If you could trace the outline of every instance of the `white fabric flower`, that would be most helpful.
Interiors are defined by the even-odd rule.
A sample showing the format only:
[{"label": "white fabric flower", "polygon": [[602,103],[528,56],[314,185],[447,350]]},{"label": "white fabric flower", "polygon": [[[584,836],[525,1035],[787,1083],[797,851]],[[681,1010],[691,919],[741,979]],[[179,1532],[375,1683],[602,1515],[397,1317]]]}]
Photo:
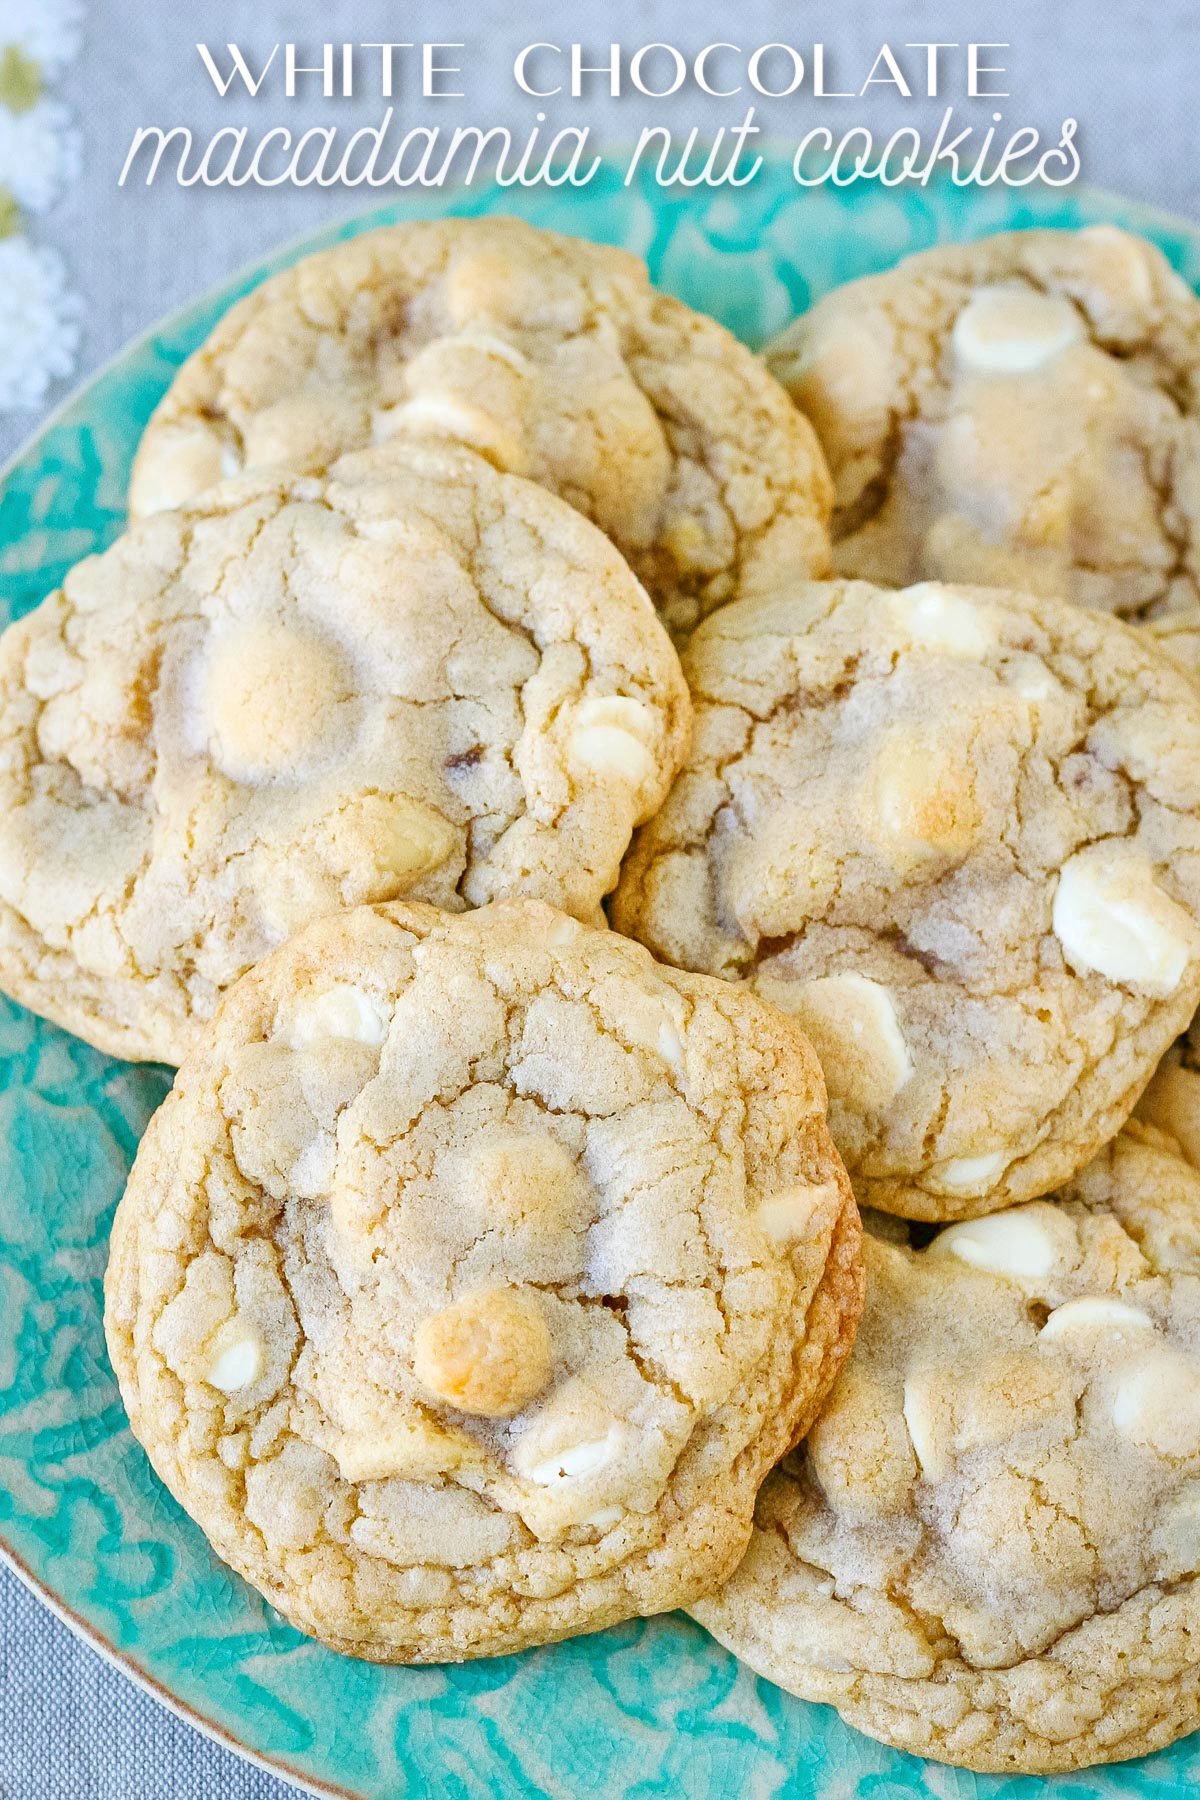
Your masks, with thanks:
[{"label": "white fabric flower", "polygon": [[81,337],[79,297],[67,290],[63,261],[53,251],[33,244],[21,235],[0,241],[0,412],[34,409],[43,402],[52,383],[72,373]]},{"label": "white fabric flower", "polygon": [[67,109],[56,101],[40,100],[30,109],[17,115],[0,106],[0,186],[8,190],[25,212],[42,213],[54,203],[65,184],[77,178],[81,162],[80,138]]},{"label": "white fabric flower", "polygon": [[54,78],[77,54],[81,38],[82,0],[0,0],[0,52],[11,44],[38,65],[44,78]]}]

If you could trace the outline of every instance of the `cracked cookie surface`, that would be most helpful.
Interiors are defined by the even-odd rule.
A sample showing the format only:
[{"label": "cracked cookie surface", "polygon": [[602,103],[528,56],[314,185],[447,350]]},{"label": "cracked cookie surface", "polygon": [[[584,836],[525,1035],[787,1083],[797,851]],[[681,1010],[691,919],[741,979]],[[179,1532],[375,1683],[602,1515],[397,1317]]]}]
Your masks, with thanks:
[{"label": "cracked cookie surface", "polygon": [[643,589],[603,535],[562,501],[460,449],[400,443],[343,459],[326,477],[248,476],[225,483],[183,509],[140,522],[105,554],[84,562],[0,643],[0,985],[16,998],[113,1054],[178,1062],[223,988],[298,926],[336,907],[412,894],[453,910],[525,893],[590,917],[614,881],[634,824],[658,805],[686,743],[689,708],[677,657]]},{"label": "cracked cookie surface", "polygon": [[133,1427],[163,1480],[225,1558],[300,1627],[345,1652],[381,1660],[438,1661],[505,1652],[682,1604],[729,1574],[748,1540],[755,1493],[766,1472],[804,1432],[846,1354],[862,1304],[861,1230],[849,1184],[825,1124],[823,1081],[810,1048],[788,1019],[729,985],[658,968],[641,948],[533,902],[507,902],[456,917],[403,901],[327,917],[263,961],[229,992],[146,1133],[114,1224],[106,1290],[107,1341]]},{"label": "cracked cookie surface", "polygon": [[1200,684],[1200,601],[1166,612],[1148,621],[1146,629],[1169,659],[1194,682]]},{"label": "cracked cookie surface", "polygon": [[895,586],[930,577],[1064,594],[1080,603],[1140,618],[1194,604],[1200,594],[1200,302],[1150,243],[1108,225],[1073,231],[1023,231],[919,253],[884,274],[855,281],[829,295],[768,347],[768,362],[816,426],[835,478],[834,555],[838,572]]},{"label": "cracked cookie surface", "polygon": [[734,594],[766,590],[784,573],[827,574],[832,488],[815,436],[760,361],[716,322],[651,287],[643,264],[627,252],[544,231],[513,218],[410,223],[368,233],[306,259],[269,280],[234,307],[180,372],[149,424],[135,461],[129,503],[137,515],[180,504],[225,473],[276,463],[320,472],[340,453],[398,433],[466,442],[502,468],[543,483],[597,522],[630,560],[673,630],[682,632]]},{"label": "cracked cookie surface", "polygon": [[1073,1174],[1119,1128],[1166,1048],[1191,1019],[1200,985],[1200,718],[1195,688],[1128,624],[1060,601],[926,583],[894,593],[857,583],[809,584],[775,599],[728,606],[696,632],[683,659],[696,713],[692,751],[664,807],[635,838],[610,908],[615,926],[673,964],[744,982],[797,1017],[820,1055],[829,1089],[831,1126],[863,1203],[920,1218],[964,1217],[1043,1194]]},{"label": "cracked cookie surface", "polygon": [[833,1704],[851,1725],[908,1751],[985,1771],[1060,1771],[1145,1754],[1200,1726],[1200,1178],[1160,1135],[1131,1124],[1053,1203],[1039,1202],[946,1229],[921,1252],[867,1233],[868,1301],[855,1347],[808,1442],[762,1488],[750,1550],[725,1590],[692,1606],[695,1617],[755,1670],[805,1698]]}]

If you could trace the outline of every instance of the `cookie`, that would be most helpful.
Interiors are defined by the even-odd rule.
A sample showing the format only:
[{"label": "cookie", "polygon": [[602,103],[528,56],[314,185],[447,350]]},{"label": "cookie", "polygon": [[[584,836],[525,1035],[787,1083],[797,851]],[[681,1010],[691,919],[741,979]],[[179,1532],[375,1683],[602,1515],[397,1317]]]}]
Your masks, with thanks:
[{"label": "cookie", "polygon": [[1189,1030],[1167,1053],[1135,1109],[1136,1117],[1147,1125],[1167,1133],[1174,1139],[1189,1162],[1200,1170],[1200,1022],[1194,1020]]},{"label": "cookie", "polygon": [[0,644],[0,987],[112,1055],[178,1062],[225,987],[296,928],[330,909],[411,894],[453,910],[525,893],[590,917],[614,881],[634,823],[658,806],[687,739],[689,708],[677,657],[642,588],[602,534],[562,501],[458,448],[401,444],[347,458],[324,477],[247,475],[215,488],[186,508],[141,522],[104,555],[86,561]]},{"label": "cookie", "polygon": [[236,305],[182,369],[149,424],[135,461],[129,502],[136,515],[177,506],[224,474],[275,463],[319,473],[341,453],[399,433],[467,443],[505,470],[540,481],[596,521],[623,550],[675,631],[684,631],[734,592],[767,590],[782,573],[827,574],[832,487],[813,433],[757,358],[718,324],[650,286],[644,264],[626,252],[537,229],[515,218],[410,223],[373,231],[305,259],[269,280]]},{"label": "cookie", "polygon": [[808,1424],[846,1353],[862,1301],[861,1232],[849,1185],[825,1125],[822,1077],[809,1047],[788,1019],[728,985],[657,968],[641,948],[528,901],[452,916],[405,902],[333,915],[302,932],[232,988],[149,1127],[116,1217],[106,1288],[107,1341],[133,1427],[159,1474],[223,1556],[299,1627],[346,1653],[386,1661],[439,1661],[506,1652],[678,1605],[728,1575],[746,1546],[757,1485]]},{"label": "cookie", "polygon": [[768,362],[818,429],[836,481],[835,562],[838,572],[896,586],[927,578],[1015,587],[1137,617],[1194,603],[1200,595],[1200,302],[1153,245],[1109,225],[1074,231],[1035,230],[1001,235],[909,256],[889,272],[850,283],[829,295],[769,347]]},{"label": "cookie", "polygon": [[1132,1125],[1059,1197],[948,1228],[921,1251],[867,1237],[868,1301],[855,1349],[804,1449],[763,1487],[750,1552],[725,1590],[694,1605],[694,1616],[756,1671],[806,1699],[832,1703],[851,1725],[902,1749],[985,1772],[1057,1772],[1144,1754],[1200,1726],[1200,1175],[1156,1137]]},{"label": "cookie", "polygon": [[861,583],[830,583],[724,609],[695,634],[683,662],[697,708],[693,750],[664,808],[635,839],[611,907],[614,924],[670,963],[744,982],[797,1017],[821,1057],[831,1097],[831,1124],[862,1204],[929,1220],[969,1216],[1044,1194],[1076,1172],[1121,1125],[1165,1050],[1193,1016],[1200,985],[1200,694],[1130,625],[1062,601],[925,583],[893,594]]}]

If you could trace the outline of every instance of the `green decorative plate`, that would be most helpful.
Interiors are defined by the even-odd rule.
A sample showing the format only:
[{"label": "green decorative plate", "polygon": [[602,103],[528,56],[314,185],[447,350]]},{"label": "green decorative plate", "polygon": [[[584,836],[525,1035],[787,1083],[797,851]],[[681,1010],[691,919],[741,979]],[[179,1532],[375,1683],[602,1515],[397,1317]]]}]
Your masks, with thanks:
[{"label": "green decorative plate", "polygon": [[[680,1616],[638,1623],[509,1659],[417,1671],[364,1665],[307,1642],[215,1559],[198,1531],[162,1489],[128,1430],[104,1347],[100,1314],[108,1225],[141,1131],[169,1085],[166,1072],[110,1061],[21,1010],[0,1002],[0,1546],[23,1576],[87,1639],[195,1722],[298,1784],[319,1792],[393,1800],[408,1796],[539,1796],[766,1800],[776,1796],[893,1800],[915,1792],[946,1800],[1020,1800],[1048,1789],[1040,1780],[971,1777],[882,1748],[752,1675]],[[757,344],[830,287],[932,243],[1015,227],[1113,221],[1147,232],[1191,282],[1200,286],[1200,230],[1088,192],[797,190],[781,163],[734,196],[621,187],[616,176],[570,194],[481,191],[391,207],[297,246],[177,315],[124,353],[70,402],[12,465],[0,486],[0,605],[5,622],[35,605],[79,556],[105,546],[121,528],[128,471],[139,432],[174,371],[230,303],[269,270],[316,246],[401,217],[520,211],[539,224],[624,244],[647,257],[655,280]],[[1069,1778],[1052,1787],[1101,1800],[1158,1800],[1200,1787],[1200,1735],[1148,1760]]]}]

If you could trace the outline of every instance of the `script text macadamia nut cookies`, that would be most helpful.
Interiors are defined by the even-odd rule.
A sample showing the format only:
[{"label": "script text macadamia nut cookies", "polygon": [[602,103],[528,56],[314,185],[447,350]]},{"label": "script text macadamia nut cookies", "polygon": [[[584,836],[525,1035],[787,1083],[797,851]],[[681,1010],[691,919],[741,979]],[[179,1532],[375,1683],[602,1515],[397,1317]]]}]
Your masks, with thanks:
[{"label": "script text macadamia nut cookies", "polygon": [[839,572],[898,586],[924,577],[1017,587],[1139,617],[1196,601],[1200,584],[1200,302],[1152,244],[1107,225],[1076,231],[1023,231],[923,252],[882,273],[836,289],[774,343],[767,360],[817,427],[836,481],[835,559]]},{"label": "script text macadamia nut cookies", "polygon": [[116,1218],[106,1290],[108,1345],[134,1429],[163,1479],[225,1558],[303,1629],[350,1653],[383,1660],[434,1661],[505,1652],[681,1604],[727,1576],[745,1548],[758,1484],[807,1426],[845,1357],[861,1305],[861,1232],[849,1184],[825,1126],[822,1077],[807,1042],[782,1014],[725,984],[657,968],[641,948],[527,901],[453,917],[406,902],[328,916],[262,962],[231,991],[149,1127]]},{"label": "script text macadamia nut cookies", "polygon": [[697,712],[692,753],[664,808],[635,839],[612,906],[613,923],[673,964],[745,981],[798,1018],[820,1055],[831,1097],[831,1124],[863,1203],[925,1219],[968,1216],[1045,1193],[1071,1175],[1120,1127],[1165,1049],[1190,1020],[1200,988],[1200,716],[1196,691],[1135,628],[1065,602],[925,583],[896,593],[852,583],[800,585],[791,595],[724,608],[694,636],[684,661]]},{"label": "script text macadamia nut cookies", "polygon": [[783,573],[828,574],[831,485],[815,435],[762,364],[716,322],[650,287],[644,265],[628,253],[502,219],[410,223],[365,234],[306,259],[266,282],[234,307],[182,369],[145,432],[132,475],[131,508],[142,514],[177,505],[227,473],[277,463],[319,473],[341,453],[398,433],[466,442],[501,468],[547,485],[596,521],[629,559],[674,629],[683,630],[732,595],[768,589]]},{"label": "script text macadamia nut cookies", "polygon": [[898,1747],[983,1771],[1061,1771],[1144,1754],[1200,1726],[1200,1177],[1163,1138],[1132,1125],[1053,1204],[1039,1202],[946,1229],[923,1252],[867,1236],[868,1304],[854,1351],[806,1445],[762,1489],[750,1551],[726,1589],[692,1608],[698,1618],[755,1670],[805,1698],[832,1703],[851,1724]]},{"label": "script text macadamia nut cookies", "polygon": [[410,893],[452,910],[523,892],[589,917],[613,883],[633,825],[658,806],[687,739],[688,703],[677,658],[642,588],[604,536],[564,502],[458,448],[400,444],[346,459],[325,477],[247,476],[220,486],[186,508],[141,522],[104,555],[86,561],[0,644],[0,987],[112,1054],[177,1062],[222,990],[266,951],[323,911]]}]

